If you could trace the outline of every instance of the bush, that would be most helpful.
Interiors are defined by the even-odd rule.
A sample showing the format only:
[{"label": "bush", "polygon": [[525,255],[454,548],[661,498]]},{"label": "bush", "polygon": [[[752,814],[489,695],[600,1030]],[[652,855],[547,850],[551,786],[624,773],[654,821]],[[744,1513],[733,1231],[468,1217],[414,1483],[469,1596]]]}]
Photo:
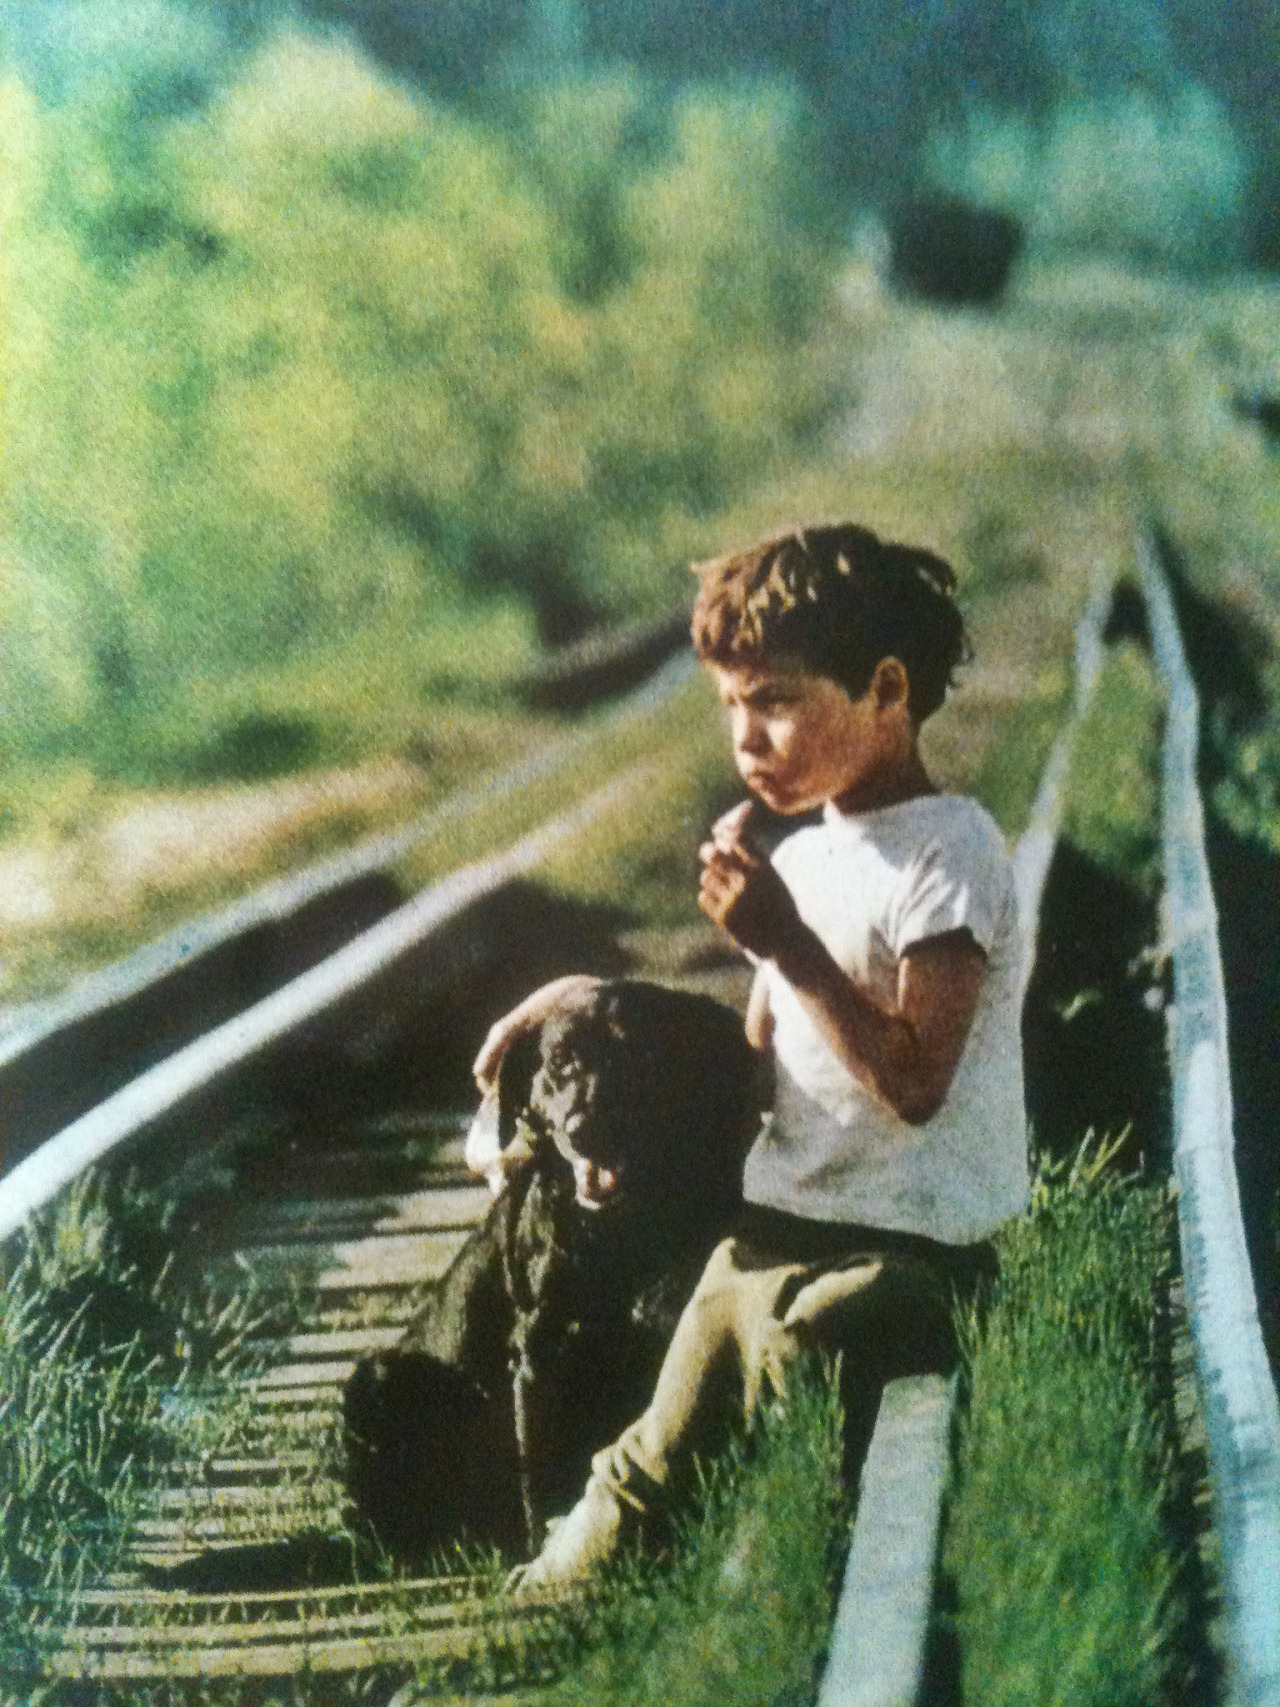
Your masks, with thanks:
[{"label": "bush", "polygon": [[804,115],[794,91],[776,84],[673,94],[617,76],[511,93],[498,120],[464,115],[393,85],[342,42],[288,32],[274,34],[220,91],[187,106],[139,103],[136,83],[91,82],[61,107],[41,106],[17,79],[1,87],[0,303],[10,335],[0,350],[0,422],[5,450],[0,540],[9,568],[0,596],[7,651],[0,756],[31,762],[76,751],[101,774],[146,776],[194,769],[183,753],[210,746],[200,709],[219,683],[221,722],[297,715],[271,700],[277,675],[365,635],[378,638],[389,694],[419,695],[423,660],[441,647],[519,662],[535,643],[568,640],[600,616],[646,612],[685,592],[678,563],[697,517],[725,503],[803,437],[826,403],[826,382],[801,346],[828,268],[799,188],[812,180]]},{"label": "bush", "polygon": [[1032,249],[1047,255],[1095,253],[1192,271],[1219,271],[1240,263],[1243,207],[1250,166],[1221,104],[1205,89],[1192,85],[1161,102],[1140,89],[1092,99],[1063,102],[1044,118],[1000,116],[990,110],[972,110],[963,126],[936,135],[926,150],[926,171],[943,187],[1019,216],[1028,230]]}]

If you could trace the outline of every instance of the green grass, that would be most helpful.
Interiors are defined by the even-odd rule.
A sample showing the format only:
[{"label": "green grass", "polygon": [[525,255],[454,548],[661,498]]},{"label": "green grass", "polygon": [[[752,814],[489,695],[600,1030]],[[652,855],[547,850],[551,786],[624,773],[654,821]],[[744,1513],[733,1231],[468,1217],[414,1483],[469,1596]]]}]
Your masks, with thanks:
[{"label": "green grass", "polygon": [[1127,640],[1110,649],[1073,749],[1062,835],[1109,870],[1137,885],[1145,894],[1156,895],[1161,884],[1161,853],[1159,843],[1159,750],[1164,708],[1164,693],[1147,652]]},{"label": "green grass", "polygon": [[1164,1345],[1157,1324],[1172,1270],[1172,1203],[1162,1185],[1116,1177],[1083,1152],[1068,1175],[1040,1173],[1031,1214],[1007,1228],[1001,1239],[1002,1276],[980,1325],[970,1328],[967,1405],[945,1545],[945,1567],[954,1587],[964,1698],[997,1707],[1099,1707],[1187,1699],[1185,1547],[1173,1510],[1174,1427]]},{"label": "green grass", "polygon": [[[944,1567],[952,1609],[945,1622],[958,1643],[963,1698],[998,1707],[1090,1707],[1187,1699],[1210,1663],[1200,1642],[1203,1614],[1186,1519],[1187,1490],[1173,1410],[1169,1289],[1176,1269],[1174,1202],[1160,1175],[1121,1177],[1114,1162],[1127,1137],[1123,1131],[1083,1143],[1073,1163],[1039,1163],[1030,1213],[1001,1232],[1001,1280],[967,1334],[967,1394],[948,1518]],[[1110,649],[1073,750],[1062,834],[1144,912],[1159,891],[1159,746],[1164,698],[1146,654],[1126,640]],[[1142,1112],[1161,1154],[1166,1113],[1156,1108]],[[1137,979],[1107,999],[1139,1002]],[[1088,932],[1089,921],[1066,919],[1058,928]]]},{"label": "green grass", "polygon": [[781,1707],[810,1701],[825,1649],[848,1533],[848,1513],[840,1476],[842,1411],[832,1375],[816,1367],[798,1371],[785,1397],[762,1409],[747,1432],[707,1469],[700,1496],[665,1560],[623,1559],[586,1604],[549,1616],[535,1638],[513,1643],[503,1637],[501,1601],[494,1602],[495,1634],[465,1664],[421,1673],[423,1695],[454,1699],[507,1689],[513,1701],[552,1707],[700,1707],[711,1700],[729,1707]]},{"label": "green grass", "polygon": [[734,1707],[808,1702],[826,1646],[847,1535],[847,1516],[840,1482],[841,1414],[833,1383],[813,1376],[761,1417],[747,1441],[746,1455],[718,1465],[703,1516],[687,1533],[674,1569],[645,1592],[643,1582],[628,1585],[603,1622],[604,1645],[574,1668],[551,1695],[555,1704],[590,1703],[608,1707],[693,1707],[712,1700]]},{"label": "green grass", "polygon": [[125,1567],[131,1531],[181,1462],[231,1447],[249,1423],[239,1384],[258,1364],[248,1341],[269,1319],[253,1287],[188,1289],[175,1272],[172,1202],[131,1184],[88,1175],[36,1218],[8,1256],[0,1307],[0,1594],[10,1603],[0,1655],[9,1663],[38,1650],[76,1609],[78,1591]]}]

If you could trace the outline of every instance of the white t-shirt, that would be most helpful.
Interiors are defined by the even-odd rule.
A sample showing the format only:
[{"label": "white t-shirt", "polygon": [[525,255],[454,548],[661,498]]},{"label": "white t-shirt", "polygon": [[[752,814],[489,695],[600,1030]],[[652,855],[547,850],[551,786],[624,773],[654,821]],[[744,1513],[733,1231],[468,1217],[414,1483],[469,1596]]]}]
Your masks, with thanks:
[{"label": "white t-shirt", "polygon": [[998,828],[977,802],[958,795],[931,795],[847,817],[828,805],[821,823],[798,830],[779,845],[772,859],[804,919],[844,970],[888,1007],[896,1001],[899,959],[913,944],[964,927],[987,955],[987,972],[961,1060],[942,1108],[922,1126],[905,1122],[861,1086],[825,1041],[776,967],[762,962],[772,1016],[777,1085],[774,1109],[748,1155],[744,1179],[745,1199],[812,1219],[890,1228],[962,1245],[983,1237],[1029,1204],[1020,1020],[1020,934],[1012,868]]}]

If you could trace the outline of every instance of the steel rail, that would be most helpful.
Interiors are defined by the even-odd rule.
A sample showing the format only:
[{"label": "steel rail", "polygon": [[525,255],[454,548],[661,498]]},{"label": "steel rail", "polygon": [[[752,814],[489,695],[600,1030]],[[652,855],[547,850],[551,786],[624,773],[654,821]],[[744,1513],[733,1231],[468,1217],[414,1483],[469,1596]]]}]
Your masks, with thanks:
[{"label": "steel rail", "polygon": [[1167,911],[1174,975],[1171,1039],[1175,1175],[1177,1183],[1179,1233],[1188,1307],[1203,1391],[1215,1522],[1219,1537],[1228,1653],[1225,1699],[1231,1707],[1280,1707],[1280,1408],[1264,1345],[1246,1244],[1235,1165],[1225,992],[1197,776],[1200,707],[1177,625],[1174,603],[1155,540],[1144,530],[1138,535],[1137,556],[1157,666],[1169,692],[1164,748],[1163,837]]},{"label": "steel rail", "polygon": [[[908,1707],[917,1700],[924,1677],[942,1511],[950,1464],[950,1443],[956,1391],[955,1380],[929,1374],[891,1381],[884,1390],[863,1472],[857,1513],[817,1707]],[[1075,630],[1073,692],[1069,716],[1051,751],[1027,823],[1014,851],[1014,878],[1023,935],[1022,985],[1024,992],[1033,965],[1041,900],[1059,830],[1072,751],[1103,662],[1103,634],[1114,596],[1115,573],[1101,568]]]},{"label": "steel rail", "polygon": [[672,657],[606,715],[570,732],[533,754],[526,754],[490,777],[451,794],[396,831],[379,833],[288,876],[273,880],[242,899],[187,922],[117,962],[81,977],[55,996],[16,1007],[0,1022],[0,1070],[57,1032],[137,996],[178,969],[260,926],[280,922],[337,889],[391,865],[430,835],[563,768],[603,733],[660,706],[694,671],[693,653],[687,649]]},{"label": "steel rail", "polygon": [[0,1181],[0,1247],[83,1171],[192,1094],[371,979],[473,904],[535,865],[561,843],[581,831],[619,800],[649,768],[643,763],[600,788],[568,812],[530,832],[500,854],[460,870],[420,893],[315,967],[160,1062],[50,1138]]}]

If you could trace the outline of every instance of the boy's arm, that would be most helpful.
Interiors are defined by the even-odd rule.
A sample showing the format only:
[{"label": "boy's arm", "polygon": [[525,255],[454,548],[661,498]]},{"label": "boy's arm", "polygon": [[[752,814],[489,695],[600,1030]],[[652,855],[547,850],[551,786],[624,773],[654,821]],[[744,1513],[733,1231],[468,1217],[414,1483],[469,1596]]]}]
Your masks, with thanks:
[{"label": "boy's arm", "polygon": [[837,964],[817,937],[802,926],[795,939],[772,957],[821,1034],[857,1080],[909,1124],[922,1124],[936,1114],[950,1089],[975,1013],[986,972],[986,956],[966,929],[913,944],[899,961],[896,1006],[886,1011]]},{"label": "boy's arm", "polygon": [[506,1050],[517,1038],[537,1029],[566,998],[579,995],[597,986],[601,979],[589,974],[570,974],[541,986],[492,1025],[473,1064],[473,1076],[481,1093],[488,1093],[496,1084],[499,1065]]},{"label": "boy's arm", "polygon": [[967,930],[951,931],[911,946],[900,960],[894,1006],[887,1009],[838,965],[819,938],[800,918],[789,891],[771,865],[743,843],[735,826],[717,826],[716,839],[702,850],[704,865],[699,899],[704,911],[748,950],[775,963],[824,1039],[859,1082],[907,1123],[922,1124],[938,1111],[951,1085],[974,1015],[986,972],[986,956]]},{"label": "boy's arm", "polygon": [[753,1048],[763,1052],[771,1046],[773,1028],[773,1017],[769,1001],[768,980],[763,968],[757,968],[751,989],[745,1019],[745,1034],[748,1044]]}]

